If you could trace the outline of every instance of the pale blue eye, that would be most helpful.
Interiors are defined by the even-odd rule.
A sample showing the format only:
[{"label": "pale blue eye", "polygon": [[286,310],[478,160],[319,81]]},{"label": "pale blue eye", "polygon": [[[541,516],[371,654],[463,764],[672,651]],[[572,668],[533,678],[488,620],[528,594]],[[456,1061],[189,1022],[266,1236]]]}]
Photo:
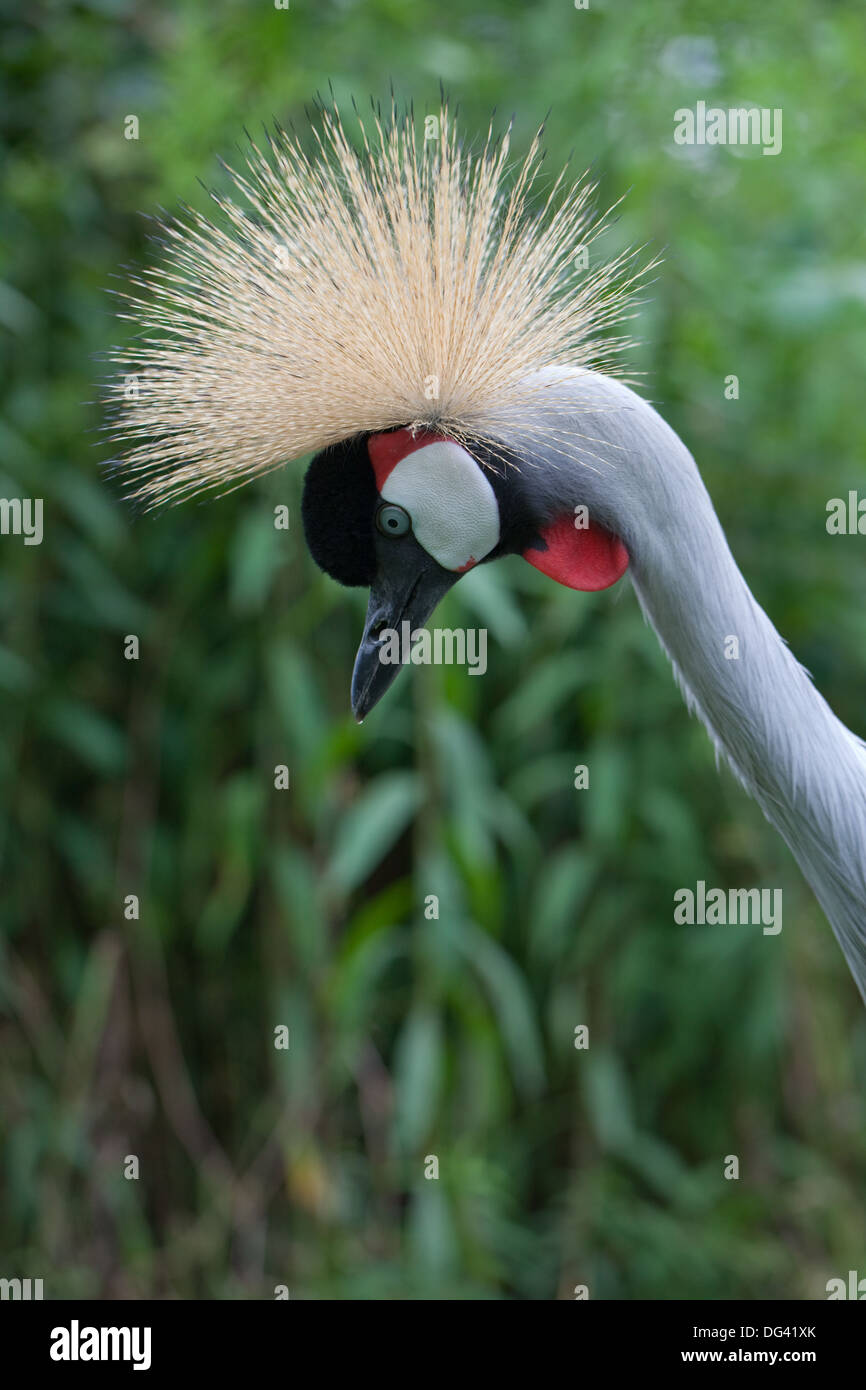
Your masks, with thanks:
[{"label": "pale blue eye", "polygon": [[386,504],[379,507],[375,518],[377,527],[383,534],[391,536],[399,536],[407,534],[411,529],[411,519],[408,513],[401,507],[394,504]]}]

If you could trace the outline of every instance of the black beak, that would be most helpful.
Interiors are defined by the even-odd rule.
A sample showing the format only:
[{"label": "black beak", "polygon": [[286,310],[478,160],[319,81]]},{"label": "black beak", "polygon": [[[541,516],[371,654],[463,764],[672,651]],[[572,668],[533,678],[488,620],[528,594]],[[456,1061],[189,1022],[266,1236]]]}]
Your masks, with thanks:
[{"label": "black beak", "polygon": [[381,562],[370,592],[364,630],[354,666],[351,690],[352,710],[357,721],[361,722],[391,685],[409,655],[412,633],[425,622],[442,598],[459,578],[461,574],[443,569],[412,541],[407,545],[387,538],[379,549]]}]

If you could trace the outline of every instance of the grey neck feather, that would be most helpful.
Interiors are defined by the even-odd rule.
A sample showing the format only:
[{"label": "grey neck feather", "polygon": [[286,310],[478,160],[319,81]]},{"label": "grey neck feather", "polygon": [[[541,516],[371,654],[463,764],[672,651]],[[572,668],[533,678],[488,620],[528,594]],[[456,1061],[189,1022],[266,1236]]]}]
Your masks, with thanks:
[{"label": "grey neck feather", "polygon": [[[625,541],[630,557],[630,573],[642,608],[669,657],[689,707],[697,713],[738,778],[787,842],[833,927],[866,1002],[866,746],[837,719],[753,597],[734,560],[708,494],[689,451],[651,406],[620,383],[588,372],[548,372],[534,379],[541,387],[537,406],[521,411],[505,426],[500,414],[497,433],[540,468],[530,483],[549,515],[580,503]],[[731,660],[731,637],[737,640],[738,656]]]}]

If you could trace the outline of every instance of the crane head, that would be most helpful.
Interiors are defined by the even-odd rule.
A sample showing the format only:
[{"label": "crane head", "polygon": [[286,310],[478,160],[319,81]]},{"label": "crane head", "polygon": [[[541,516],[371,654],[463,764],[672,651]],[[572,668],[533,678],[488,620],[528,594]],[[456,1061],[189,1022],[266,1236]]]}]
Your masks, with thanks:
[{"label": "crane head", "polygon": [[401,666],[382,659],[386,637],[408,623],[410,633],[425,622],[448,591],[469,569],[507,554],[520,553],[534,566],[568,587],[589,590],[606,588],[622,575],[629,560],[622,542],[597,523],[578,524],[578,505],[551,496],[533,469],[508,466],[518,462],[479,444],[470,449],[445,435],[403,428],[355,438],[317,454],[310,465],[304,483],[302,517],[308,548],[319,567],[343,585],[370,588],[365,624],[353,671],[350,702],[356,719],[362,720],[392,683]]}]

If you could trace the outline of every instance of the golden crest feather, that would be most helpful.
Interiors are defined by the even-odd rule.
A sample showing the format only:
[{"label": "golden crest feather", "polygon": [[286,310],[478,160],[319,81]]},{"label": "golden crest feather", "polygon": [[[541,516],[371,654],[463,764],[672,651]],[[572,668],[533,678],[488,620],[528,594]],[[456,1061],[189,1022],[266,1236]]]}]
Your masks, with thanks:
[{"label": "golden crest feather", "polygon": [[635,250],[597,264],[588,249],[608,221],[592,214],[593,184],[585,179],[569,185],[564,170],[540,197],[541,131],[513,174],[509,169],[510,131],[495,139],[492,129],[476,154],[463,147],[444,103],[436,116],[422,119],[420,137],[412,113],[357,122],[357,144],[350,142],[338,109],[319,107],[310,156],[297,136],[276,128],[263,151],[251,140],[243,171],[228,169],[235,196],[211,193],[219,213],[212,219],[194,210],[160,225],[166,248],[162,262],[137,276],[121,315],[138,325],[139,336],[111,356],[119,370],[107,391],[116,408],[113,431],[122,448],[120,466],[133,496],[152,506],[214,488],[231,489],[288,461],[361,433],[410,426],[493,443],[488,421],[498,412],[519,413],[529,374],[554,364],[610,371],[629,339],[608,336],[611,327],[630,315],[632,289],[650,267],[635,268]]}]

